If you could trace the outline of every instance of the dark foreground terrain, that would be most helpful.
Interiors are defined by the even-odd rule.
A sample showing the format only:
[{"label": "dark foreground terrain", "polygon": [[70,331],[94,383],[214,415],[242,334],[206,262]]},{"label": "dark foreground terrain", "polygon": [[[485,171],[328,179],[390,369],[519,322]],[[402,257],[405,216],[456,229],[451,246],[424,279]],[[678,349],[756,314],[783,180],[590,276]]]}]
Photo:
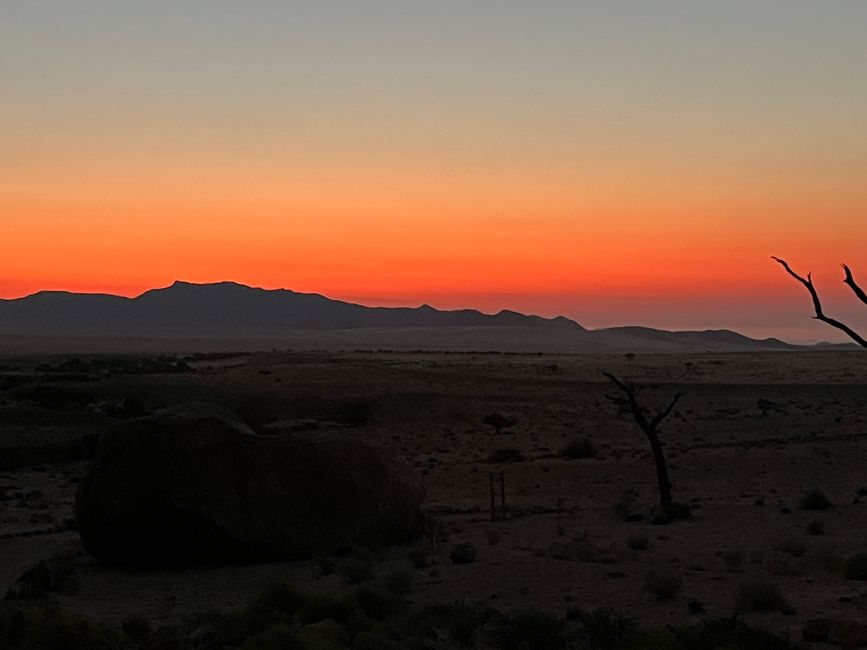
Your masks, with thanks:
[{"label": "dark foreground terrain", "polygon": [[[670,632],[625,647],[774,647],[766,640],[737,645],[742,621],[804,645],[801,635],[854,645],[867,642],[867,563],[856,556],[867,551],[867,355],[854,351],[592,355],[370,352],[207,354],[160,356],[12,356],[0,360],[0,588],[23,601],[0,617],[0,630],[79,625],[79,616],[127,633],[117,640],[156,648],[154,636],[161,627],[165,643],[187,643],[187,647],[251,647],[388,647],[386,637],[439,629],[444,638],[421,647],[574,647],[614,647],[614,641],[588,641],[594,626],[619,629],[623,621],[587,617],[600,608],[618,611],[648,629],[677,625],[684,640],[701,628],[716,640],[674,645]],[[99,435],[113,424],[190,401],[215,403],[235,413],[258,433],[285,437],[309,430],[360,439],[395,454],[420,475],[427,492],[425,506],[448,533],[448,542],[432,538],[375,552],[357,548],[343,556],[293,562],[231,566],[113,567],[99,565],[80,550],[73,511],[76,488],[88,467]],[[658,497],[649,446],[631,419],[606,397],[615,391],[602,371],[635,381],[646,404],[663,407],[678,390],[685,394],[661,428],[677,501],[691,505],[691,518],[665,525],[651,523]],[[558,633],[557,640],[534,645],[482,644],[498,623],[513,640],[533,629]],[[492,412],[515,418],[499,432],[483,422]],[[453,549],[467,543],[475,550],[473,561],[454,562]],[[496,474],[497,521],[491,521],[490,474]],[[45,612],[43,591],[67,613]],[[503,473],[506,511],[500,511],[499,473]],[[40,559],[59,558],[33,572]]]}]

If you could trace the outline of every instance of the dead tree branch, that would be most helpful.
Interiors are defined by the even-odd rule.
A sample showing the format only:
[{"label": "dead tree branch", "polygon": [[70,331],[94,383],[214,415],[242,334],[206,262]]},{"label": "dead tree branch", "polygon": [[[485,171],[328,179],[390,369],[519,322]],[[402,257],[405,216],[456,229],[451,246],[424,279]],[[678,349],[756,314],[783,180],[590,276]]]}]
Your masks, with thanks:
[{"label": "dead tree branch", "polygon": [[867,304],[867,294],[854,280],[851,270],[846,264],[840,264],[844,270],[845,276],[844,283],[849,286],[862,303]]},{"label": "dead tree branch", "polygon": [[[867,340],[846,324],[824,314],[819,296],[812,281],[810,272],[805,278],[793,271],[787,262],[780,258],[772,256],[772,259],[779,263],[786,271],[792,277],[802,284],[808,291],[812,299],[815,311],[814,319],[819,320],[844,332],[853,340],[861,346],[867,348]],[[856,284],[848,267],[843,265],[846,276],[844,281],[863,302],[867,303],[867,294]]]}]

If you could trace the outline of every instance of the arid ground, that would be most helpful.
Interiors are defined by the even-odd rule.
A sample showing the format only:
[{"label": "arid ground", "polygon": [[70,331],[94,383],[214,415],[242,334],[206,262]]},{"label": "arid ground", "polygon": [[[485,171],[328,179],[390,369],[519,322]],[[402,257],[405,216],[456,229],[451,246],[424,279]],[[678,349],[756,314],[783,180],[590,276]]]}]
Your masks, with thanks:
[{"label": "arid ground", "polygon": [[[365,352],[219,354],[166,357],[9,357],[0,361],[0,588],[6,590],[35,561],[75,547],[74,495],[95,436],[122,417],[185,401],[217,402],[239,413],[256,430],[276,436],[313,428],[364,440],[393,452],[424,479],[427,507],[450,533],[448,543],[424,540],[363,558],[375,578],[405,581],[409,600],[419,603],[480,598],[503,610],[535,606],[561,615],[571,608],[614,607],[646,622],[673,623],[703,616],[728,616],[736,610],[738,590],[757,582],[778,586],[788,604],[779,612],[742,614],[752,623],[798,634],[804,620],[820,617],[856,619],[867,616],[867,583],[845,578],[842,566],[849,557],[867,548],[867,355],[856,351],[745,354],[603,355]],[[328,561],[245,566],[129,569],[102,567],[82,553],[75,561],[75,589],[58,597],[64,606],[113,624],[137,614],[160,626],[196,612],[237,607],[274,579],[296,582],[304,589],[333,593],[346,589],[346,572],[322,570]],[[685,395],[661,427],[676,501],[692,504],[692,518],[662,526],[650,522],[658,497],[649,446],[631,418],[605,397],[616,392],[602,371],[636,382],[647,406],[663,406],[679,391]],[[491,522],[489,473],[504,472],[506,518]],[[476,547],[476,562],[454,565],[449,554],[462,541]],[[818,488],[833,505],[821,511],[802,507],[802,496]],[[482,421],[491,413],[513,414],[517,423],[499,433]],[[420,569],[406,557],[421,548],[431,560]],[[575,457],[562,453],[572,440]]]}]

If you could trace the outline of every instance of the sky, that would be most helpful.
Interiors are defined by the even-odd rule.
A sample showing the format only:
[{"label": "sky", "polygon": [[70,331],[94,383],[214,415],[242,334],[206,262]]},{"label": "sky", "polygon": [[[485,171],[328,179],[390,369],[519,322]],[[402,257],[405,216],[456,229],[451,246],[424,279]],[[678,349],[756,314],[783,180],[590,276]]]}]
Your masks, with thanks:
[{"label": "sky", "polygon": [[799,340],[844,340],[836,331],[812,320],[808,296],[769,256],[785,257],[799,272],[811,271],[831,314],[867,327],[867,314],[842,284],[841,261],[867,281],[867,3],[862,0],[554,1],[473,0],[331,1],[152,0],[147,2],[0,0],[0,297],[13,298],[46,289],[133,294],[181,280],[197,282],[231,280],[269,288],[287,288],[375,305],[431,305],[567,315],[590,327],[637,324],[674,329],[733,328],[748,334]]}]

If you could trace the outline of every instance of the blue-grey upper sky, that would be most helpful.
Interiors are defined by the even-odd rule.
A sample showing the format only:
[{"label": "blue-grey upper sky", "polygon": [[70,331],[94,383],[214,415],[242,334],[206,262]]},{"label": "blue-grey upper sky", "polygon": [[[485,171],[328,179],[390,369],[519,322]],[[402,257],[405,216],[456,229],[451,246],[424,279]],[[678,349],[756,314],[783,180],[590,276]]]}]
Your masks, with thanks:
[{"label": "blue-grey upper sky", "polygon": [[[46,287],[134,292],[180,277],[193,280],[227,279],[316,291],[377,302],[502,307],[566,314],[594,326],[635,322],[672,327],[735,326],[758,333],[781,331],[805,339],[826,333],[804,318],[805,298],[767,259],[772,254],[791,256],[799,268],[815,270],[834,307],[857,319],[837,277],[837,262],[847,259],[856,267],[867,241],[867,6],[863,0],[522,2],[510,1],[301,2],[5,0],[0,21],[0,157],[0,223],[16,236],[1,243],[0,295],[15,295]],[[155,263],[144,262],[155,248],[162,251]]]}]

